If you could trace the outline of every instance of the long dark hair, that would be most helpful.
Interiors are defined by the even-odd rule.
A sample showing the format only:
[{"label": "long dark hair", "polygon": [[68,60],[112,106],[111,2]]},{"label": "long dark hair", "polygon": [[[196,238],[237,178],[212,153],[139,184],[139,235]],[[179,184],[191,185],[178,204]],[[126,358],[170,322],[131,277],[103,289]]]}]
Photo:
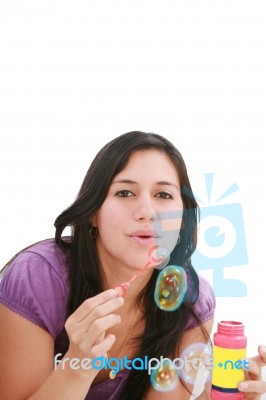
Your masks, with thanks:
[{"label": "long dark hair", "polygon": [[[189,298],[187,297],[179,309],[174,312],[164,312],[157,307],[153,299],[154,291],[158,270],[154,271],[145,291],[145,330],[142,337],[136,338],[140,343],[138,357],[146,356],[159,358],[173,356],[179,347],[182,336],[186,329],[187,320],[192,314],[197,318],[193,311],[193,303],[198,299],[199,281],[197,275],[191,264],[191,256],[196,246],[196,232],[198,209],[197,203],[193,195],[186,168],[182,155],[167,139],[157,134],[132,131],[115,138],[104,146],[95,157],[85,177],[75,202],[55,219],[56,232],[55,237],[57,244],[64,249],[68,249],[70,254],[68,267],[69,273],[70,291],[68,305],[68,315],[72,313],[81,305],[83,301],[103,291],[100,269],[100,264],[95,243],[90,234],[90,222],[94,213],[101,207],[107,195],[112,180],[126,165],[132,152],[139,150],[156,149],[168,155],[178,171],[181,187],[186,189],[182,193],[182,197],[184,209],[179,243],[172,252],[169,264],[179,265],[183,266],[188,276],[189,288]],[[149,387],[149,376],[146,371],[137,371],[132,369],[129,376],[126,387],[121,395],[120,399],[133,400],[143,398]],[[63,231],[69,225],[72,230],[71,240],[64,240]],[[143,291],[139,296],[138,301],[142,298]]]}]

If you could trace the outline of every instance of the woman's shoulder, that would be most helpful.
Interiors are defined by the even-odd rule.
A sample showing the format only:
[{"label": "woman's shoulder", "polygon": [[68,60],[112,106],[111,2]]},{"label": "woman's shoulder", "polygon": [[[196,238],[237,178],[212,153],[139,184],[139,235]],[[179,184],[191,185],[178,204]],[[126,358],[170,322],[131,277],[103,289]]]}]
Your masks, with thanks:
[{"label": "woman's shoulder", "polygon": [[199,281],[199,293],[198,298],[193,307],[193,310],[196,316],[191,315],[187,325],[187,329],[193,328],[199,325],[199,323],[203,323],[214,318],[214,315],[216,303],[214,292],[212,287],[206,279],[200,275],[198,275]]},{"label": "woman's shoulder", "polygon": [[66,317],[66,309],[68,293],[67,254],[59,248],[54,239],[47,239],[34,244],[21,251],[12,259],[7,268],[3,271],[0,283],[0,301],[5,305],[15,312],[41,327],[47,330],[55,337],[59,334],[64,324]]},{"label": "woman's shoulder", "polygon": [[14,256],[8,264],[8,267],[4,270],[3,275],[8,274],[10,270],[15,270],[18,266],[21,270],[19,271],[22,272],[23,266],[28,268],[37,269],[40,264],[45,263],[49,265],[51,269],[61,277],[61,279],[66,279],[67,275],[67,269],[66,267],[67,263],[68,253],[60,248],[57,244],[54,238],[51,238],[40,241],[29,246],[22,250]]},{"label": "woman's shoulder", "polygon": [[60,280],[67,286],[67,279],[68,275],[67,268],[67,262],[68,254],[64,251],[56,244],[55,239],[51,238],[40,241],[29,246],[22,250],[13,257],[1,273],[1,280],[7,279],[11,276],[18,276],[23,277],[24,274],[34,273],[37,280],[37,276],[41,277],[42,273],[44,275],[49,272],[51,277],[52,278]]}]

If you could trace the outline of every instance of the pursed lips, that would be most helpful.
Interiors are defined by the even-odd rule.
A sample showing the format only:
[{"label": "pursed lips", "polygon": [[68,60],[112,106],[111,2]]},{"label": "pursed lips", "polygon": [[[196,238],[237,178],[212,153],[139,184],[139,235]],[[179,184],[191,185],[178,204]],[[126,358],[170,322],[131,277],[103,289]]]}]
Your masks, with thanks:
[{"label": "pursed lips", "polygon": [[153,231],[149,230],[138,230],[140,231],[136,231],[130,234],[129,237],[133,242],[138,244],[141,245],[148,245],[155,242],[155,240],[159,238],[159,235]]}]

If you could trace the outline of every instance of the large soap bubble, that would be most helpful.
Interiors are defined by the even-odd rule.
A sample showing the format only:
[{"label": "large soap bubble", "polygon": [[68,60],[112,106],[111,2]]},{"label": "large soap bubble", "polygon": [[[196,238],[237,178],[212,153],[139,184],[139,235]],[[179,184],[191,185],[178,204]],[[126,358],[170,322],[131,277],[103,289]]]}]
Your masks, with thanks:
[{"label": "large soap bubble", "polygon": [[182,359],[184,363],[183,368],[180,369],[179,373],[182,378],[186,383],[194,385],[196,383],[201,384],[206,382],[211,379],[211,374],[213,367],[213,353],[211,345],[204,343],[194,343],[185,348],[181,355],[181,359]]},{"label": "large soap bubble", "polygon": [[171,265],[166,267],[162,270],[158,276],[155,289],[154,295],[154,299],[157,305],[161,310],[170,311],[175,311],[182,304],[185,294],[187,290],[187,277],[185,272],[183,268],[178,266]]}]

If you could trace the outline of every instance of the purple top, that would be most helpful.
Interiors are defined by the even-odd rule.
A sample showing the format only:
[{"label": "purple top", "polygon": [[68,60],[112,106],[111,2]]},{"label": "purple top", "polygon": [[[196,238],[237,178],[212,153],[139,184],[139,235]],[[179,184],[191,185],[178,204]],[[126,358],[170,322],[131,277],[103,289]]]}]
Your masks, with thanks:
[{"label": "purple top", "polygon": [[[66,256],[56,244],[54,239],[47,239],[31,246],[19,254],[5,271],[0,282],[0,302],[16,313],[49,332],[53,337],[55,341],[55,354],[60,353],[64,355],[68,347],[68,340],[64,325],[67,318],[68,283],[66,266]],[[121,370],[117,375],[115,379],[110,379],[100,384],[91,387],[85,399],[83,400],[117,400],[123,389],[130,371],[128,370]],[[200,293],[194,309],[201,322],[205,322],[213,317],[215,306],[215,300],[212,288],[206,280],[199,276],[200,283],[199,292]],[[198,324],[192,315],[187,323],[187,329],[195,328]]]}]

